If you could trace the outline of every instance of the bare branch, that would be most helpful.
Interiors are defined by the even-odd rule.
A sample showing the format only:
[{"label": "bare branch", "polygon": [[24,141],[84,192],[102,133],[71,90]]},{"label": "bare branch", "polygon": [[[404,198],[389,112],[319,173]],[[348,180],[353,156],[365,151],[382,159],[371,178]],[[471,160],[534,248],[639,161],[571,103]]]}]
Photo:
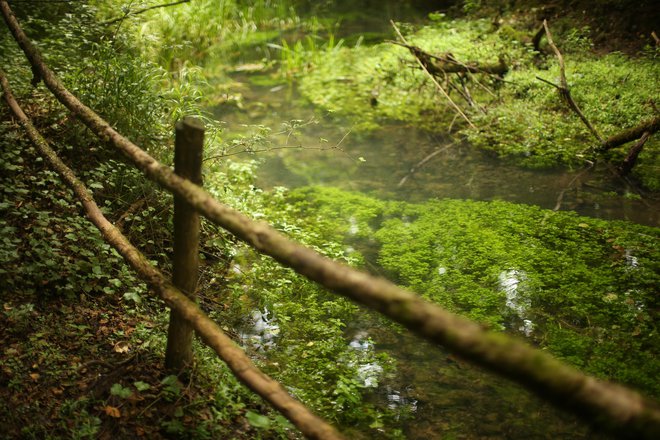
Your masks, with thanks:
[{"label": "bare branch", "polygon": [[578,116],[600,143],[604,141],[601,136],[587,119],[571,96],[565,73],[565,63],[562,54],[554,43],[546,19],[543,23],[549,46],[550,45],[558,59],[560,70],[560,86],[558,88],[560,95],[569,106]]},{"label": "bare branch", "polygon": [[184,3],[188,3],[192,0],[180,0],[175,2],[151,6],[133,11],[129,11],[119,17],[114,18],[101,23],[103,25],[110,25],[120,21],[122,21],[129,17],[138,15],[154,9],[174,6],[179,5]]},{"label": "bare branch", "polygon": [[[456,111],[473,129],[477,129],[477,128],[452,99],[449,95],[430,72],[424,62],[420,58],[416,56],[416,61],[422,68],[435,85],[437,89],[448,101],[451,105]],[[409,45],[405,38],[401,33],[395,23],[391,20],[390,22],[399,37],[405,45]]]}]

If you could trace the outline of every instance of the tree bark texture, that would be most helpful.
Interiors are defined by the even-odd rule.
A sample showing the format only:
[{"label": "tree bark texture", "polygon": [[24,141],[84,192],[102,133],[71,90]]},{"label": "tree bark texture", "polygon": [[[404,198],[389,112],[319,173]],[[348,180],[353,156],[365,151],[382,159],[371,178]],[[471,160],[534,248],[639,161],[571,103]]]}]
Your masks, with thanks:
[{"label": "tree bark texture", "polygon": [[[199,266],[199,251],[200,215],[182,196],[174,195],[174,214],[173,223],[174,227],[173,248],[173,284],[188,296],[192,301],[196,301],[196,294]],[[175,149],[174,159],[175,167],[175,173],[197,185],[202,186],[202,164],[204,133],[203,124],[199,120],[192,118],[185,118],[176,124]],[[193,332],[192,325],[175,309],[171,309],[165,363],[167,369],[176,373],[182,372],[193,360],[193,352],[192,348]]]},{"label": "tree bark texture", "polygon": [[598,150],[602,152],[615,148],[624,144],[641,138],[645,133],[649,133],[651,135],[657,132],[660,128],[660,115],[641,123],[636,126],[610,137],[603,142]]},{"label": "tree bark texture", "polygon": [[205,343],[211,347],[245,385],[268,402],[288,419],[308,438],[338,440],[343,438],[332,426],[312,413],[309,409],[289,395],[280,384],[259,370],[242,350],[192,301],[166,278],[160,271],[150,264],[146,257],[128,241],[122,233],[106,219],[87,188],[61,160],[31,123],[12,95],[7,79],[0,69],[0,84],[4,92],[4,97],[10,109],[23,127],[32,142],[81,202],[89,219],[99,230],[107,242],[111,244],[144,281],[162,298],[169,307],[178,311],[183,319],[189,322]]},{"label": "tree bark texture", "polygon": [[0,8],[14,36],[23,49],[32,65],[38,69],[48,87],[58,99],[97,135],[125,154],[147,177],[175,194],[183,197],[203,215],[261,252],[333,291],[380,312],[424,338],[444,346],[466,359],[517,382],[561,408],[577,414],[597,427],[630,438],[660,438],[660,410],[657,403],[647,400],[633,390],[592,378],[515,338],[499,333],[486,331],[479,325],[462,317],[455,315],[384,279],[371,276],[329,259],[292,241],[263,222],[255,222],[243,214],[215,200],[210,194],[191,182],[181,178],[113,129],[108,124],[71,94],[43,62],[40,55],[22,31],[5,0],[0,0]]}]

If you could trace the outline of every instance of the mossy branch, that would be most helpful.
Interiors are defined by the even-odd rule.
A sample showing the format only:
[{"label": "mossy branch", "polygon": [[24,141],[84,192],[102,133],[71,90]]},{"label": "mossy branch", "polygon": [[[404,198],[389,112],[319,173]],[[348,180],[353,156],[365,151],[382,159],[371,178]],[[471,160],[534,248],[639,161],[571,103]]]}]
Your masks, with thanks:
[{"label": "mossy branch", "polygon": [[660,128],[660,116],[655,116],[655,117],[642,122],[636,126],[610,137],[603,142],[601,144],[597,150],[599,152],[603,152],[615,148],[624,144],[641,138],[645,133],[649,133],[651,135],[657,132]]},{"label": "mossy branch", "polygon": [[295,243],[265,223],[253,221],[243,214],[215,200],[208,192],[175,174],[116,131],[69,92],[43,61],[39,53],[22,31],[5,0],[0,0],[0,8],[10,29],[32,65],[37,67],[50,91],[98,136],[123,153],[149,178],[175,194],[184,198],[203,215],[258,250],[312,280],[335,292],[376,310],[426,339],[445,346],[461,356],[523,385],[540,396],[556,404],[559,408],[572,411],[599,428],[630,438],[660,438],[660,409],[656,403],[646,399],[633,390],[590,377],[515,338],[499,333],[486,331],[476,323],[453,314],[386,280],[372,276],[331,260],[310,249]]},{"label": "mossy branch", "polygon": [[428,53],[416,46],[396,41],[388,41],[389,43],[401,46],[406,48],[425,65],[428,70],[432,75],[439,76],[448,73],[482,73],[499,76],[505,75],[510,70],[502,58],[497,64],[482,64],[478,62],[463,62],[459,61],[450,55],[444,56],[439,56]]},{"label": "mossy branch", "polygon": [[112,245],[141,278],[159,295],[172,310],[176,310],[182,318],[189,322],[205,343],[214,350],[229,367],[237,378],[279,411],[309,438],[338,440],[343,438],[332,426],[312,413],[309,409],[289,395],[280,384],[259,370],[250,359],[196,304],[177,288],[157,269],[148,260],[140,251],[131,244],[121,231],[109,222],[95,202],[91,193],[75,175],[71,169],[66,166],[39,133],[13,97],[5,73],[0,69],[0,84],[4,92],[5,101],[26,132],[31,141],[81,202],[89,219],[99,230],[107,242]]}]

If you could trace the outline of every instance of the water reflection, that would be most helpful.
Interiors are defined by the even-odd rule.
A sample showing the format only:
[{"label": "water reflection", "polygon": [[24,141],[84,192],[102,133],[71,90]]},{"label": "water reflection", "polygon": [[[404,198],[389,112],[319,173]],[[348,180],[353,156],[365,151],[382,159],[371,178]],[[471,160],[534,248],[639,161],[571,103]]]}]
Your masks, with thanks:
[{"label": "water reflection", "polygon": [[[302,125],[293,136],[290,131],[272,138],[273,146],[288,146],[293,148],[283,148],[259,153],[258,157],[264,161],[259,172],[259,185],[266,188],[277,186],[328,185],[364,192],[383,198],[421,202],[431,198],[452,198],[482,200],[502,200],[535,205],[550,209],[573,210],[581,214],[604,219],[623,219],[654,226],[660,225],[660,200],[629,198],[630,189],[625,182],[612,174],[607,167],[595,167],[588,171],[559,169],[543,170],[526,170],[474,149],[465,143],[455,142],[444,135],[431,133],[398,123],[392,123],[372,133],[350,133],[352,122],[314,109],[305,104],[293,86],[278,88],[246,86],[242,89],[244,109],[228,106],[220,106],[214,109],[215,116],[226,124],[225,133],[232,136],[258,131],[254,126],[278,127],[293,120],[318,122]],[[417,168],[420,161],[432,154],[432,158]],[[330,148],[342,140],[340,148]]]},{"label": "water reflection", "polygon": [[520,287],[521,283],[526,279],[526,275],[524,271],[514,270],[508,270],[500,273],[498,278],[500,289],[504,291],[506,295],[506,300],[505,305],[522,323],[518,328],[519,331],[529,338],[532,334],[535,325],[528,316],[528,312],[531,306],[531,300]]},{"label": "water reflection", "polygon": [[266,306],[262,311],[257,309],[252,312],[247,323],[239,332],[239,337],[244,344],[248,344],[253,348],[259,351],[265,351],[274,348],[280,331],[279,327],[274,316],[271,316],[271,313]]}]

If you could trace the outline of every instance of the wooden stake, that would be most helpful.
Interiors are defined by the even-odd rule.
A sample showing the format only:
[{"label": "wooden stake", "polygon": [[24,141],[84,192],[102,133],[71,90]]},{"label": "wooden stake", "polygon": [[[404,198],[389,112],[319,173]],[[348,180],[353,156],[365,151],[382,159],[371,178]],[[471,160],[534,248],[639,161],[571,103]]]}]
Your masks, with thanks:
[{"label": "wooden stake", "polygon": [[[191,300],[195,301],[198,276],[199,257],[198,252],[200,217],[196,210],[181,196],[175,195],[174,199],[173,284],[186,294]],[[198,119],[186,117],[176,124],[175,155],[174,160],[176,174],[198,185],[202,185],[202,175],[201,171],[204,131],[204,126]],[[179,373],[193,362],[192,344],[193,330],[191,325],[176,310],[171,310],[165,362],[166,368],[172,372]]]}]

